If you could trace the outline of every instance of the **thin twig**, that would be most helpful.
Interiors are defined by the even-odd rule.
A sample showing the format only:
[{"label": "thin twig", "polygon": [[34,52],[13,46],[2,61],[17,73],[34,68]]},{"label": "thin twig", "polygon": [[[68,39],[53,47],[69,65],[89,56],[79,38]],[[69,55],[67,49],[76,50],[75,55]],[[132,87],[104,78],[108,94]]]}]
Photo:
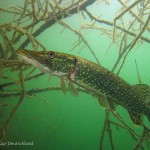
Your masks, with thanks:
[{"label": "thin twig", "polygon": [[142,83],[138,69],[137,63],[135,59],[135,62],[136,68],[138,79],[139,83],[141,84]]},{"label": "thin twig", "polygon": [[[135,14],[135,12],[133,12],[130,8],[129,11],[137,20],[138,21],[143,25],[146,23],[142,20],[141,19],[138,15]],[[117,0],[126,8],[128,8],[128,6],[121,0]],[[133,3],[139,2],[144,0],[138,0]],[[147,27],[148,31],[150,31],[150,27]]]},{"label": "thin twig", "polygon": [[24,98],[25,94],[24,79],[23,78],[22,71],[20,71],[19,74],[21,89],[21,93],[20,98],[18,102],[15,106],[10,113],[10,116],[9,117],[4,123],[1,127],[0,129],[2,134],[1,133],[0,139],[4,138],[5,135],[8,128],[8,126],[14,115],[18,108],[22,102]]},{"label": "thin twig", "polygon": [[[115,25],[111,22],[106,20],[99,19],[92,14],[92,13],[87,10],[86,11],[86,12],[89,16],[90,18],[95,20],[99,23],[105,24],[109,26],[113,26]],[[134,33],[122,28],[123,27],[117,26],[116,27],[116,28],[121,30],[130,35],[134,37],[138,36]],[[146,42],[150,43],[150,39],[146,37],[140,36],[140,39]]]},{"label": "thin twig", "polygon": [[92,54],[96,60],[99,65],[100,65],[100,63],[96,55],[88,43],[83,36],[81,32],[74,29],[70,26],[64,22],[62,21],[58,22],[62,25],[66,27],[75,33],[75,34],[79,35],[82,40],[89,49]]},{"label": "thin twig", "polygon": [[114,23],[113,36],[113,41],[115,41],[116,27],[116,21],[120,18],[133,7],[138,4],[141,0],[138,0],[136,1],[131,5],[128,7],[126,7],[126,9],[116,17],[114,19]]}]

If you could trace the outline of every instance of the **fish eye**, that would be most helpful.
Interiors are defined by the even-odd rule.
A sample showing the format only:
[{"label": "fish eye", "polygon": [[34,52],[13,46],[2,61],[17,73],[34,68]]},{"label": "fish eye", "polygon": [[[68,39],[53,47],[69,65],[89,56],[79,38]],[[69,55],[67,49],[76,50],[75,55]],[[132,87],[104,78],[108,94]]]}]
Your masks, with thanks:
[{"label": "fish eye", "polygon": [[49,55],[48,53],[49,58],[53,59],[55,57],[55,53],[53,52],[49,52]]}]

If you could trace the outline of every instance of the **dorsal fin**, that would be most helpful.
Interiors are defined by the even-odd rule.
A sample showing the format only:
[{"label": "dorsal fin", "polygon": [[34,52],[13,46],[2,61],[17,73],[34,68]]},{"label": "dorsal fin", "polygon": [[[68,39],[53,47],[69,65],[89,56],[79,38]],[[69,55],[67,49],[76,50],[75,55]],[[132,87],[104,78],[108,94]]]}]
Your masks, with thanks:
[{"label": "dorsal fin", "polygon": [[150,86],[145,84],[136,84],[138,85],[134,85],[133,88],[135,89],[141,94],[145,97],[145,96],[149,96],[150,99]]},{"label": "dorsal fin", "polygon": [[150,108],[150,86],[149,86],[145,84],[136,84],[138,85],[134,85],[133,88],[142,96],[144,101],[146,105]]}]

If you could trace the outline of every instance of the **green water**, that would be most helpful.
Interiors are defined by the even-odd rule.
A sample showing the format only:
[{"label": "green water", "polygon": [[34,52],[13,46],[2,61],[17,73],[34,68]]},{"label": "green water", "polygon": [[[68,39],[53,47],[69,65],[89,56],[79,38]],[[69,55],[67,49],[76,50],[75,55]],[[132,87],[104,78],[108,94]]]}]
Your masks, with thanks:
[{"label": "green water", "polygon": [[[24,100],[17,110],[11,121],[4,141],[0,141],[1,149],[24,150],[28,149],[31,150],[99,150],[100,139],[105,119],[105,109],[99,106],[98,99],[86,93],[79,92],[79,96],[74,96],[67,92],[65,96],[61,91],[49,91],[40,93],[30,96],[25,96]],[[41,34],[36,38],[49,50],[59,51],[79,56],[92,61],[97,62],[86,45],[79,54],[79,51],[84,44],[83,43],[71,51],[73,44],[78,40],[78,36],[68,29],[64,29],[64,27],[58,24],[55,24]],[[119,76],[131,84],[139,84],[135,63],[135,59],[138,64],[138,69],[142,83],[150,86],[150,58],[149,43],[143,42],[142,46],[135,46],[128,56]],[[83,30],[84,37],[95,53],[102,66],[110,70],[112,69],[118,56],[118,48],[114,43],[107,53],[106,52],[112,41],[108,36],[99,34],[101,33],[97,30]],[[122,129],[118,130],[115,126],[111,125],[112,135],[116,150],[132,150],[136,143],[136,142],[126,130]],[[49,74],[44,74],[46,75],[33,80],[25,82],[25,86],[26,90],[37,88],[43,88],[51,86],[60,86],[60,80],[56,77],[54,77],[48,82]],[[112,5],[106,7],[104,3],[101,5],[94,4],[89,8],[95,15],[99,15],[98,7],[101,7],[101,11],[103,12],[103,16],[106,20],[113,21],[114,15],[111,14],[115,9],[121,5],[116,2],[110,4]],[[10,97],[6,99],[2,99],[2,101],[8,100],[9,104],[1,117],[1,124],[8,118],[11,111],[20,98],[18,97]],[[136,128],[131,121],[127,112],[123,107],[118,106],[117,111],[128,125],[139,134],[141,134],[143,129],[142,127]],[[63,20],[77,30],[79,30],[81,23],[80,15],[76,14]],[[0,0],[0,7],[4,8],[11,5],[22,5],[22,1],[18,0],[13,1],[9,0],[8,1]],[[111,150],[109,135],[106,133],[103,145],[104,150]],[[0,13],[0,22],[1,24],[10,20],[11,16]],[[31,145],[8,145],[11,143],[19,142],[17,143],[25,142]],[[144,117],[144,123],[149,128],[150,124],[146,117]],[[12,78],[18,78],[18,74],[15,72],[11,72]],[[20,89],[20,85],[15,85],[8,88],[13,89]],[[119,123],[117,119],[110,114],[110,119]],[[143,143],[146,150],[150,149],[150,145]],[[10,76],[10,71],[8,68],[5,72],[6,75]],[[31,43],[25,49],[32,49]],[[143,33],[148,38],[150,38],[149,33]],[[33,74],[39,73],[41,71],[37,69]],[[8,82],[4,80],[0,80],[1,83]],[[24,76],[28,73],[25,71]],[[15,45],[17,49],[19,45]],[[6,147],[1,145],[6,144]],[[117,72],[118,68],[114,71]],[[91,21],[90,19],[86,21]],[[106,25],[102,25],[102,27]]]}]

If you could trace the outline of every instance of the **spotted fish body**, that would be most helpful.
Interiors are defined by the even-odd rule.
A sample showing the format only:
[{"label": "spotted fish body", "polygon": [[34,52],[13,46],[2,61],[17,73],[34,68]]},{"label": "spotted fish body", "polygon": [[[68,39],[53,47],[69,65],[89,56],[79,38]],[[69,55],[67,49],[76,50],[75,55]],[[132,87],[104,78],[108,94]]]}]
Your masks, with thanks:
[{"label": "spotted fish body", "polygon": [[18,56],[26,61],[26,62],[31,64],[40,69],[44,72],[50,73],[55,76],[62,77],[67,77],[68,80],[82,87],[98,96],[102,96],[106,98],[108,101],[108,103],[113,103],[118,104],[122,106],[127,109],[133,122],[136,124],[141,125],[142,121],[142,114],[146,115],[150,121],[150,88],[146,85],[138,85],[132,86],[118,76],[113,73],[105,68],[88,60],[84,59],[80,57],[63,53],[49,51],[43,52],[38,52],[26,50],[20,50],[18,51],[17,52]]}]

